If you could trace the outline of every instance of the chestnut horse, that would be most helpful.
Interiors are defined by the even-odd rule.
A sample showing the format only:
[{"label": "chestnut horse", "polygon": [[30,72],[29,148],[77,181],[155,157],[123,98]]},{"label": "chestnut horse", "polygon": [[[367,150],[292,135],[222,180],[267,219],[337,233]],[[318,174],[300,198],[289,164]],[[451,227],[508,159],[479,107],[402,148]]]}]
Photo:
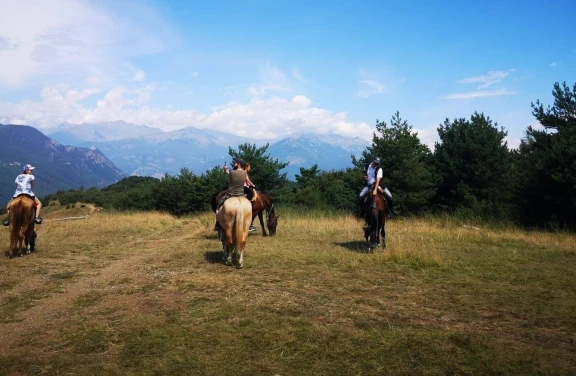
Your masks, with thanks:
[{"label": "chestnut horse", "polygon": [[244,197],[231,197],[225,200],[217,215],[217,219],[220,225],[218,234],[223,247],[223,258],[228,266],[232,264],[232,254],[234,254],[236,261],[236,267],[240,270],[243,266],[243,255],[245,248],[252,216],[252,208],[250,202]]},{"label": "chestnut horse", "polygon": [[[372,252],[375,247],[381,244],[383,250],[386,250],[385,228],[386,214],[386,201],[382,194],[379,191],[377,195],[370,194],[367,200],[368,207],[366,210],[365,219],[367,226],[363,227],[365,236],[368,246],[368,252]],[[380,234],[382,237],[380,240]]]},{"label": "chestnut horse", "polygon": [[272,201],[268,196],[261,192],[255,190],[254,193],[255,196],[251,202],[253,211],[252,218],[252,223],[257,215],[262,229],[262,235],[267,236],[266,230],[264,226],[263,217],[263,211],[266,210],[266,223],[270,235],[273,236],[276,234],[276,230],[279,216],[276,215],[274,205]]},{"label": "chestnut horse", "polygon": [[34,229],[33,221],[34,215],[34,200],[26,195],[21,195],[12,200],[9,206],[10,214],[9,212],[10,250],[4,253],[9,258],[16,256],[22,256],[21,250],[22,252],[23,243],[26,247],[26,253],[30,253],[33,241]]},{"label": "chestnut horse", "polygon": [[[266,225],[271,236],[275,236],[279,216],[276,215],[274,205],[271,199],[265,194],[254,189],[254,197],[250,200],[252,207],[252,224],[257,215],[258,216],[262,231],[262,236],[269,236],[264,225],[263,216],[263,212],[266,211]],[[212,207],[215,212],[217,203],[226,191],[221,191],[212,201]]]}]

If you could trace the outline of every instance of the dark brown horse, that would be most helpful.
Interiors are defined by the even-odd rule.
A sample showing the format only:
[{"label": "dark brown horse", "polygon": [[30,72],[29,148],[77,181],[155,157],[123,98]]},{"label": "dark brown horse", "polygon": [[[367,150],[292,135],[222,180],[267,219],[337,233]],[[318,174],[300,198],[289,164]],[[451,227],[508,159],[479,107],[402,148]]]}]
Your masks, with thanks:
[{"label": "dark brown horse", "polygon": [[[260,191],[254,190],[254,196],[250,200],[252,207],[252,224],[257,215],[258,216],[262,231],[262,236],[268,236],[266,230],[267,226],[270,235],[275,236],[279,216],[276,216],[274,204],[268,196]],[[227,191],[221,191],[213,201],[212,205],[214,210],[216,209],[216,204],[224,194]],[[266,228],[264,225],[263,214],[264,210],[266,212]]]},{"label": "dark brown horse", "polygon": [[26,247],[26,253],[30,253],[33,241],[34,229],[33,223],[34,213],[34,200],[26,195],[22,195],[10,201],[9,210],[10,210],[9,217],[10,223],[9,227],[10,235],[10,250],[4,253],[7,257],[11,258],[15,256],[22,256],[22,248],[24,244]]},{"label": "dark brown horse", "polygon": [[[386,214],[386,201],[382,194],[379,191],[377,195],[370,194],[367,200],[367,208],[365,214],[366,227],[364,227],[364,233],[368,246],[368,251],[372,252],[375,247],[381,244],[383,250],[386,250],[385,228]],[[380,240],[380,234],[382,238]]]}]

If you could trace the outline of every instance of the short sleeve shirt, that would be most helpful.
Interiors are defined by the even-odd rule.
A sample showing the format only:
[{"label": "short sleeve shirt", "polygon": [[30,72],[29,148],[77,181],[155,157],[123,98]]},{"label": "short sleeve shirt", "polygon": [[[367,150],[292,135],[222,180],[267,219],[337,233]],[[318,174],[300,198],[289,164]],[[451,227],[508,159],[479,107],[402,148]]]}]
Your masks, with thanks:
[{"label": "short sleeve shirt", "polygon": [[17,187],[13,197],[16,197],[22,194],[26,194],[35,197],[35,195],[32,190],[32,183],[35,179],[34,175],[30,174],[21,174],[16,177],[15,182],[17,185]]}]

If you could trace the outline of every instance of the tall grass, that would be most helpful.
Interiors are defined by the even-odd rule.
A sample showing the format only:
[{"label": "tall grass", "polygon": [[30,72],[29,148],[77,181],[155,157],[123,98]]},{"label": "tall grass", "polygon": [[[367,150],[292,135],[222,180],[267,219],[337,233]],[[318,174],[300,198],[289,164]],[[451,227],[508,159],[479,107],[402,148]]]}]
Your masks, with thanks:
[{"label": "tall grass", "polygon": [[352,215],[281,208],[277,237],[264,238],[259,231],[250,235],[245,255],[245,269],[239,270],[223,265],[220,245],[213,230],[214,216],[211,212],[177,219],[163,213],[121,213],[93,212],[89,220],[49,221],[66,216],[64,209],[45,212],[45,223],[39,230],[38,253],[18,259],[0,261],[0,323],[0,374],[72,374],[143,375],[166,374],[207,375],[280,375],[549,374],[573,374],[576,369],[576,294],[573,283],[576,272],[576,239],[572,235],[525,231],[512,227],[500,228],[482,223],[465,223],[450,217],[393,219],[387,222],[387,250],[367,254],[360,220]]}]

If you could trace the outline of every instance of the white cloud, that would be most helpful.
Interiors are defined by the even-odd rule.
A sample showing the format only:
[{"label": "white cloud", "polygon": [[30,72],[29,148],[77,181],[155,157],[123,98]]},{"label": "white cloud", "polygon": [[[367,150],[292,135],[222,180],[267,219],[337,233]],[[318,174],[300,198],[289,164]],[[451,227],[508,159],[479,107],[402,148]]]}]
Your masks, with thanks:
[{"label": "white cloud", "polygon": [[385,86],[377,81],[369,80],[360,80],[358,82],[359,88],[356,94],[356,97],[363,98],[368,98],[373,95],[377,94],[381,94],[385,92]]},{"label": "white cloud", "polygon": [[469,99],[485,97],[499,96],[510,95],[515,95],[516,92],[506,90],[505,88],[496,90],[488,91],[475,91],[463,93],[451,94],[442,97],[442,99],[457,99],[455,100],[464,99]]},{"label": "white cloud", "polygon": [[550,64],[550,67],[554,68],[558,65],[556,64],[558,63],[554,62]]},{"label": "white cloud", "polygon": [[297,69],[292,69],[291,73],[294,78],[299,81],[304,83],[308,83],[308,82],[300,73]]},{"label": "white cloud", "polygon": [[[368,141],[372,139],[373,126],[360,122],[349,121],[345,112],[335,113],[312,106],[312,100],[302,95],[297,95],[289,99],[274,96],[266,98],[254,97],[246,103],[232,102],[213,108],[210,113],[200,113],[191,109],[175,110],[156,108],[148,104],[157,89],[155,85],[149,84],[144,86],[132,88],[116,87],[104,93],[96,89],[75,90],[63,85],[43,88],[41,101],[26,101],[19,103],[0,103],[0,113],[7,115],[0,118],[0,123],[28,124],[42,128],[49,128],[65,122],[76,124],[87,122],[97,123],[119,120],[155,127],[168,131],[190,126],[213,129],[258,139],[267,139],[281,137],[301,132],[334,133],[351,137],[362,137]],[[97,101],[91,106],[80,102],[89,97]],[[100,98],[93,98],[99,94]]]},{"label": "white cloud", "polygon": [[169,28],[158,19],[143,5],[134,2],[114,4],[126,8],[115,11],[109,8],[105,9],[97,1],[69,0],[36,0],[24,1],[0,0],[2,19],[0,23],[0,85],[11,87],[21,87],[33,79],[46,75],[72,78],[73,73],[88,74],[94,68],[103,71],[116,71],[123,61],[131,57],[162,51],[172,34]]},{"label": "white cloud", "polygon": [[262,96],[270,92],[278,91],[289,92],[291,89],[289,82],[285,74],[281,69],[267,61],[265,65],[261,67],[258,76],[258,82],[248,85],[248,95],[255,97]]},{"label": "white cloud", "polygon": [[458,80],[457,83],[469,84],[470,83],[477,83],[481,84],[476,89],[484,89],[497,83],[505,79],[510,73],[514,71],[514,69],[511,69],[507,71],[490,71],[485,75],[469,77]]},{"label": "white cloud", "polygon": [[387,87],[383,84],[376,78],[374,73],[369,72],[365,69],[361,69],[359,72],[359,79],[357,82],[358,88],[353,97],[360,98],[368,98],[374,95],[386,93]]}]

